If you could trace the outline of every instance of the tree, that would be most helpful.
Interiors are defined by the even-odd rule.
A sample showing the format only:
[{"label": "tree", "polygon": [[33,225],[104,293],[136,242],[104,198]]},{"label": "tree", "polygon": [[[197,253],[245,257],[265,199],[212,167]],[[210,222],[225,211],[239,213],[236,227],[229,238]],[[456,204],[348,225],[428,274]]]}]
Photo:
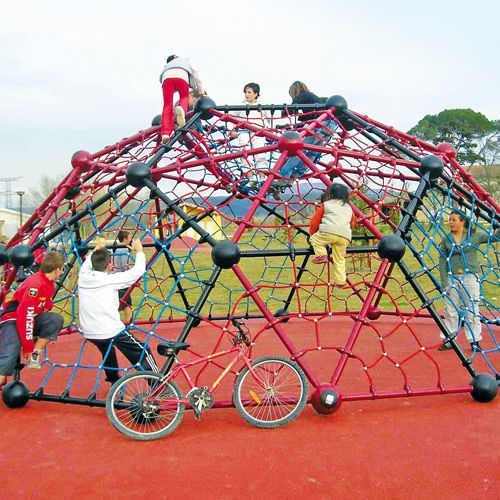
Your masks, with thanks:
[{"label": "tree", "polygon": [[481,162],[485,165],[497,165],[500,161],[500,120],[495,120],[491,122],[492,124],[492,128],[479,139],[478,148],[478,153],[481,157]]},{"label": "tree", "polygon": [[27,194],[27,200],[26,204],[28,208],[34,210],[40,206],[54,191],[60,182],[62,178],[53,178],[45,174],[41,176],[36,188],[30,188]]},{"label": "tree", "polygon": [[456,109],[452,110],[445,110],[436,115],[427,115],[408,133],[437,144],[441,142],[451,142],[457,150],[457,161],[468,166],[470,171],[477,181],[481,185],[498,201],[500,200],[500,120],[491,121],[482,114],[469,109]]},{"label": "tree", "polygon": [[489,148],[495,145],[498,153],[498,121],[491,121],[481,113],[468,109],[452,109],[443,111],[435,115],[427,115],[414,126],[408,133],[436,144],[443,142],[448,142],[454,145],[457,151],[457,162],[470,165],[484,161],[484,155],[493,153]]},{"label": "tree", "polygon": [[500,120],[496,120],[492,122],[492,129],[479,140],[478,152],[480,156],[480,160],[478,161],[476,166],[470,170],[476,179],[493,197],[498,202],[500,202]]}]

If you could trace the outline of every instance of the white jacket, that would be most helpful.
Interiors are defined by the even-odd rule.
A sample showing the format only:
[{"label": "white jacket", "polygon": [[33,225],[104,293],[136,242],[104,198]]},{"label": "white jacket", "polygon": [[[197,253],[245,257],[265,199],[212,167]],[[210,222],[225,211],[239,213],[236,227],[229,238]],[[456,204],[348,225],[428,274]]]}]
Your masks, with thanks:
[{"label": "white jacket", "polygon": [[126,327],[120,319],[118,290],[127,288],[141,278],[145,272],[146,262],[145,254],[140,252],[136,254],[135,265],[127,271],[113,273],[93,271],[91,261],[91,255],[88,255],[80,270],[78,278],[79,313],[80,327],[85,337],[91,339],[105,339],[112,338]]},{"label": "white jacket", "polygon": [[319,228],[320,231],[343,237],[351,241],[352,237],[352,232],[350,226],[353,212],[349,204],[345,204],[340,200],[329,200],[324,203],[324,213]]},{"label": "white jacket", "polygon": [[167,63],[166,63],[160,75],[160,83],[162,84],[168,78],[181,78],[185,80],[197,95],[201,95],[204,91],[203,85],[198,72],[192,65],[189,59],[184,57],[178,57]]}]

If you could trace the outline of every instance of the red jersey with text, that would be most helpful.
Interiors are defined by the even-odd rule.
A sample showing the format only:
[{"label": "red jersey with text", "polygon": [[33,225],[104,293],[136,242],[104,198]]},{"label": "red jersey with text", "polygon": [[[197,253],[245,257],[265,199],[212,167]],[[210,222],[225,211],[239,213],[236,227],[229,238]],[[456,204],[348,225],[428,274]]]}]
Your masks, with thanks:
[{"label": "red jersey with text", "polygon": [[53,306],[52,297],[55,287],[53,282],[48,279],[43,271],[39,271],[28,277],[16,290],[11,300],[6,303],[3,314],[0,319],[0,323],[11,320],[16,320],[16,327],[22,346],[23,352],[28,353],[33,352],[34,344],[33,337],[35,317],[39,314],[51,310]]}]

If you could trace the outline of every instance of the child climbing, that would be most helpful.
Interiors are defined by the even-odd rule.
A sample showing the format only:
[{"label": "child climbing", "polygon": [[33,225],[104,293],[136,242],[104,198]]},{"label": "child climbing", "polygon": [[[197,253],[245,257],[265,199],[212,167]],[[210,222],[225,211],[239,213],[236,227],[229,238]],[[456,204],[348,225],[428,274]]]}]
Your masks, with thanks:
[{"label": "child climbing", "polygon": [[[265,180],[265,171],[269,169],[269,162],[265,153],[258,153],[245,159],[249,163],[250,169],[246,176],[248,184],[247,188],[253,188],[261,181]],[[265,146],[265,138],[249,131],[243,127],[239,129],[233,126],[229,134],[231,139],[237,138],[240,148],[260,148]],[[238,111],[234,113],[250,123],[256,125],[266,127],[268,118],[267,114],[265,110],[250,110],[246,112],[242,111]],[[246,84],[243,89],[245,98],[242,104],[254,106],[260,104],[258,100],[260,96],[260,86],[256,83],[252,82]]]},{"label": "child climbing", "polygon": [[106,380],[112,384],[120,378],[115,348],[119,349],[134,367],[141,365],[142,369],[157,371],[156,363],[149,348],[135,337],[120,319],[118,290],[130,287],[145,274],[146,259],[140,239],[132,241],[130,247],[132,252],[136,254],[134,267],[119,272],[111,273],[113,266],[111,253],[106,247],[106,242],[102,237],[97,243],[93,251],[82,264],[78,277],[79,313],[81,330],[85,338],[95,345],[102,354]]},{"label": "child climbing", "polygon": [[41,368],[43,351],[48,344],[56,340],[63,325],[63,317],[59,314],[51,311],[53,305],[52,298],[55,288],[55,281],[59,279],[63,272],[64,260],[62,254],[55,252],[48,252],[43,257],[40,264],[40,270],[27,278],[16,290],[11,300],[6,303],[0,318],[0,387],[6,383],[6,376],[12,375],[18,362],[21,353],[28,361],[27,367],[37,369]]},{"label": "child climbing", "polygon": [[162,86],[164,103],[162,115],[161,130],[162,143],[168,142],[173,130],[173,96],[176,91],[179,95],[179,102],[175,109],[176,122],[179,127],[185,126],[185,116],[188,110],[189,96],[189,88],[193,89],[195,96],[206,95],[198,73],[187,58],[181,57],[175,55],[171,55],[167,58],[166,63],[160,76],[160,82]]},{"label": "child climbing", "polygon": [[[301,110],[302,112],[297,121],[295,130],[301,133],[305,147],[303,153],[313,164],[317,164],[323,153],[316,150],[309,150],[308,146],[325,146],[331,139],[338,126],[337,122],[333,118],[324,120],[322,123],[310,124],[309,120],[316,120],[321,116],[321,112],[312,112],[306,108]],[[310,166],[298,155],[296,156],[289,156],[279,170],[279,177],[277,181],[273,182],[273,197],[277,200],[281,199],[280,193],[284,193],[287,188],[291,188],[294,179],[302,179],[310,170]],[[289,94],[292,99],[292,104],[316,105],[321,106],[326,102],[326,98],[319,97],[310,91],[306,85],[300,81],[296,81],[289,87]],[[284,110],[281,116],[288,116],[288,111]],[[307,131],[304,130],[307,125]]]},{"label": "child climbing", "polygon": [[[478,341],[482,340],[482,328],[479,307],[481,300],[481,282],[480,277],[482,273],[481,267],[482,253],[478,246],[500,238],[500,228],[491,235],[485,232],[476,233],[475,229],[471,226],[471,219],[457,209],[452,211],[449,221],[450,231],[442,238],[439,248],[439,268],[441,283],[445,292],[444,322],[449,332],[454,336],[458,334],[463,326],[466,337],[473,351],[483,351]],[[441,333],[443,344],[438,350],[445,351],[452,348],[451,344],[446,341],[445,335]]]},{"label": "child climbing", "polygon": [[[132,240],[132,235],[129,231],[121,229],[118,233],[117,238],[118,244],[126,247],[124,248],[115,249],[113,256],[113,262],[114,272],[120,272],[125,271],[131,268],[130,261],[130,255],[129,251]],[[119,311],[123,311],[123,320],[126,325],[130,324],[133,316],[132,303],[132,298],[130,294],[127,295],[128,288],[123,288],[118,290],[119,300]]]},{"label": "child climbing", "polygon": [[310,243],[314,250],[315,256],[311,261],[316,264],[328,262],[327,246],[331,246],[333,267],[333,278],[336,285],[341,286],[346,284],[345,257],[347,246],[351,240],[352,234],[351,230],[352,210],[349,204],[349,192],[347,186],[334,182],[321,197],[321,203],[311,219],[310,228]]}]

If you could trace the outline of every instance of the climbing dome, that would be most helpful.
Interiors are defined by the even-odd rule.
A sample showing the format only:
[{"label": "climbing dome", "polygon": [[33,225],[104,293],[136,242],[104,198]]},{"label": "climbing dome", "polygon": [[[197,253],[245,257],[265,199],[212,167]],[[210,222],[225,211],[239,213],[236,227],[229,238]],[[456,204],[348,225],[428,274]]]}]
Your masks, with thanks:
[{"label": "climbing dome", "polygon": [[[498,246],[499,206],[456,160],[452,145],[434,146],[348,109],[345,99],[334,95],[323,105],[216,106],[209,98],[201,98],[185,123],[164,146],[159,139],[159,116],[154,119],[151,127],[93,154],[81,150],[73,155],[70,172],[0,253],[4,265],[0,305],[33,268],[31,253],[57,248],[66,256],[67,267],[56,287],[54,311],[64,314],[65,328],[57,343],[48,347],[40,373],[22,371],[22,378],[29,383],[32,399],[103,406],[107,388],[98,349],[86,342],[79,330],[77,278],[80,265],[98,237],[104,237],[116,253],[126,251],[115,243],[118,230],[127,229],[145,245],[147,273],[126,292],[134,299],[134,318],[128,329],[149,346],[167,338],[191,344],[181,359],[198,359],[229,347],[242,326],[251,337],[248,357],[273,354],[296,360],[307,376],[315,409],[325,414],[337,410],[341,401],[469,392],[478,400],[491,400],[500,373],[499,258]],[[338,287],[332,278],[332,264],[312,264],[308,235],[309,221],[323,192],[333,181],[348,185],[354,217],[353,238],[346,255],[347,285]],[[475,244],[472,235],[482,235],[479,251],[481,292],[479,304],[467,299],[459,279],[450,274],[450,255],[444,255],[440,243],[449,233],[448,217],[455,210],[471,221],[465,246]],[[444,302],[450,289],[440,282],[440,261],[461,299],[454,304],[459,318],[459,329],[449,331],[442,317]],[[210,382],[227,367],[222,360],[209,360],[195,367],[193,379],[200,386]],[[478,307],[482,328],[481,350],[472,350],[463,332],[469,330],[473,307]],[[231,406],[230,394],[221,388],[214,406]],[[440,333],[444,334],[453,349],[442,353]],[[134,368],[120,357],[124,373]],[[242,366],[235,365],[229,370],[236,375]],[[463,247],[456,244],[453,250],[461,255]]]}]

